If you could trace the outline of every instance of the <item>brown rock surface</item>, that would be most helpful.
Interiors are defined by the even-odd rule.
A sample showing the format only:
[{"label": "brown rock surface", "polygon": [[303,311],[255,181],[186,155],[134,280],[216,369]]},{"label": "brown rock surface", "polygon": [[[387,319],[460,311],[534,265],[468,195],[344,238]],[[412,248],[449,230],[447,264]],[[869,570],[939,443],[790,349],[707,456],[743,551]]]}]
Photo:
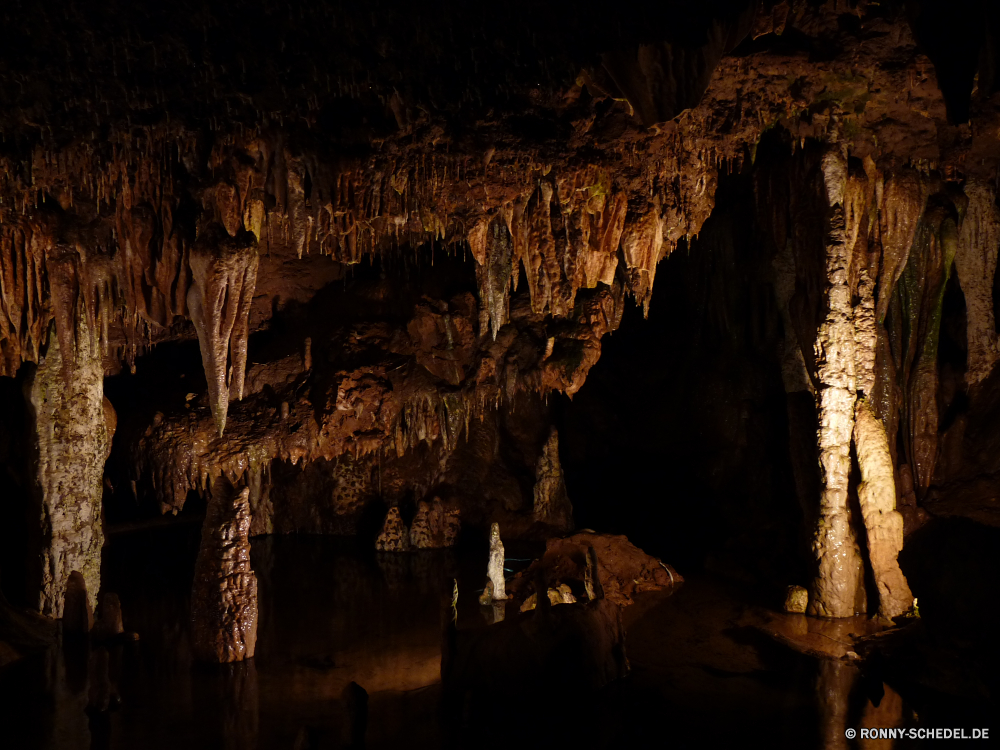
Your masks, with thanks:
[{"label": "brown rock surface", "polygon": [[528,597],[536,575],[540,572],[548,584],[558,586],[558,582],[574,581],[584,584],[586,577],[588,548],[593,546],[598,562],[598,575],[606,599],[624,608],[632,603],[632,595],[646,591],[669,590],[680,586],[684,580],[678,572],[631,544],[625,536],[582,532],[562,539],[556,538],[547,541],[544,556],[507,582],[508,593],[519,599]]},{"label": "brown rock surface", "polygon": [[212,496],[204,522],[201,545],[196,564],[192,596],[192,642],[196,658],[205,662],[227,663],[253,658],[257,634],[257,579],[250,565],[249,529],[250,525],[249,487],[236,492],[220,482],[213,486]]}]

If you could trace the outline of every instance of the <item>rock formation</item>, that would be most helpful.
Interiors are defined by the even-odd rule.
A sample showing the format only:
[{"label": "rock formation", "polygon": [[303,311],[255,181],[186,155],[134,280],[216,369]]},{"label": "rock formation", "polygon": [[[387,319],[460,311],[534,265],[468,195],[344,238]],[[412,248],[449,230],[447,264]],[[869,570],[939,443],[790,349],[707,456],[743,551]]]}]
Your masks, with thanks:
[{"label": "rock formation", "polygon": [[572,508],[566,490],[562,469],[559,462],[558,432],[553,427],[536,465],[533,512],[535,519],[563,530],[572,530]]},{"label": "rock formation", "polygon": [[401,518],[398,506],[391,506],[388,511],[379,534],[376,540],[376,549],[380,552],[401,552],[409,549],[409,533]]},{"label": "rock formation", "polygon": [[495,600],[507,600],[505,581],[506,577],[505,568],[505,556],[504,549],[501,539],[498,523],[492,523],[489,542],[489,556],[487,568],[487,577],[492,586],[491,596]]},{"label": "rock formation", "polygon": [[868,553],[879,594],[879,613],[889,618],[896,617],[911,609],[913,596],[896,559],[903,546],[903,518],[896,510],[895,484],[891,457],[883,427],[865,401],[858,401],[856,409],[854,432],[854,440],[863,481],[858,488],[858,497],[867,532]]},{"label": "rock formation", "polygon": [[192,638],[194,653],[199,660],[218,663],[242,661],[253,657],[256,645],[258,621],[257,579],[250,565],[249,529],[251,523],[248,487],[235,492],[220,482],[214,485],[202,532],[202,540],[196,565],[192,597]]},{"label": "rock formation", "polygon": [[452,546],[456,543],[461,524],[458,509],[452,508],[445,508],[440,499],[436,497],[429,504],[425,501],[419,502],[417,512],[411,524],[409,533],[410,547],[420,549],[432,549]]},{"label": "rock formation", "polygon": [[820,567],[810,595],[809,613],[823,616],[846,617],[864,610],[863,566],[854,536],[848,502],[848,484],[856,391],[855,358],[855,334],[848,277],[850,259],[845,232],[844,201],[848,166],[841,155],[830,151],[823,157],[823,176],[830,212],[826,246],[826,314],[817,334],[815,356],[820,387],[817,394],[819,423],[818,446],[823,486],[820,502],[818,527],[813,541],[813,550]]},{"label": "rock formation", "polygon": [[104,466],[111,438],[106,421],[103,376],[98,338],[82,313],[74,324],[72,316],[59,322],[71,327],[68,335],[59,336],[57,330],[52,331],[44,358],[31,377],[27,387],[34,425],[37,454],[37,484],[40,497],[37,533],[39,537],[41,573],[37,605],[41,614],[61,618],[71,574],[79,573],[90,611],[95,609],[100,588],[101,553],[104,540],[102,524],[102,502]]}]

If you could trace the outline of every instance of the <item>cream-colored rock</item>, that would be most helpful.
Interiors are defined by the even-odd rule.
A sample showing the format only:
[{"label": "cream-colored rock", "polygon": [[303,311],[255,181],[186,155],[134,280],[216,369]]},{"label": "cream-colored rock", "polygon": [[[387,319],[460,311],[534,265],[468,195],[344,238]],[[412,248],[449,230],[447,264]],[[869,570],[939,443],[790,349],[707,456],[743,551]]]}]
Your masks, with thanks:
[{"label": "cream-colored rock", "polygon": [[862,269],[859,274],[858,293],[859,301],[854,307],[853,314],[855,333],[855,365],[857,390],[867,396],[872,394],[875,384],[875,368],[877,348],[877,326],[875,316],[874,282],[870,278],[866,269]]},{"label": "cream-colored rock", "polygon": [[256,577],[250,566],[249,530],[251,523],[248,487],[236,492],[221,481],[213,485],[202,533],[201,546],[196,564],[192,598],[192,645],[196,658],[205,662],[227,663],[252,658],[255,650],[258,610]]},{"label": "cream-colored rock", "polygon": [[964,190],[970,202],[961,227],[955,261],[955,267],[966,302],[968,357],[967,381],[971,384],[979,383],[988,376],[999,355],[993,304],[993,282],[997,265],[997,254],[1000,243],[1000,213],[997,209],[993,190],[987,186],[973,181]]},{"label": "cream-colored rock", "polygon": [[879,613],[885,617],[894,618],[908,611],[912,605],[913,596],[896,559],[903,546],[903,516],[896,511],[895,485],[892,461],[884,428],[864,400],[857,403],[854,437],[858,460],[863,480],[857,490],[867,533],[869,556],[880,599]]},{"label": "cream-colored rock", "polygon": [[504,600],[508,598],[506,593],[504,565],[505,556],[504,549],[500,536],[498,523],[493,523],[491,528],[490,543],[490,550],[487,574],[489,580],[493,586],[493,599],[498,600]]},{"label": "cream-colored rock", "polygon": [[808,602],[808,592],[804,587],[792,585],[787,588],[784,606],[784,611],[791,613],[806,613]]},{"label": "cream-colored rock", "polygon": [[46,356],[32,375],[27,385],[37,447],[37,483],[41,494],[40,539],[41,575],[37,606],[41,614],[61,619],[70,575],[76,571],[81,575],[90,611],[96,609],[96,597],[100,588],[101,552],[104,541],[101,516],[104,465],[109,443],[103,391],[103,368],[99,343],[88,328],[85,315],[79,315],[75,337],[76,351],[64,351],[60,341],[68,340],[51,332]]},{"label": "cream-colored rock", "polygon": [[[818,572],[810,590],[809,614],[834,617],[851,616],[864,609],[863,566],[852,528],[848,497],[848,479],[851,465],[850,448],[854,422],[854,405],[856,397],[855,336],[848,276],[850,256],[845,240],[843,206],[838,204],[831,207],[826,249],[826,316],[818,331],[815,346],[818,379],[820,384],[818,396],[819,416],[818,444],[822,485],[818,523],[813,539],[813,551],[818,563]],[[831,195],[836,196],[836,188],[827,186]],[[840,173],[834,170],[833,179],[840,180]]]}]

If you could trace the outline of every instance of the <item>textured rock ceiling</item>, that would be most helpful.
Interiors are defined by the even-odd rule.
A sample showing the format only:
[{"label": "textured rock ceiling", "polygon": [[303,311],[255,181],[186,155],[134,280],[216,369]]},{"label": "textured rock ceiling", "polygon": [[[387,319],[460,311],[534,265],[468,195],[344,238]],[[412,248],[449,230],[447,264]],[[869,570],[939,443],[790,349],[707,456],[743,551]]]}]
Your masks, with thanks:
[{"label": "textured rock ceiling", "polygon": [[[305,462],[392,447],[400,457],[419,442],[454,444],[470,417],[518,393],[577,392],[600,355],[602,335],[618,327],[627,297],[649,306],[658,262],[697,234],[713,209],[718,176],[755,161],[762,136],[777,132],[789,156],[818,144],[845,156],[854,245],[884,231],[886,261],[865,267],[871,283],[890,290],[902,271],[916,222],[929,192],[995,183],[999,147],[997,11],[991,4],[824,2],[682,2],[588,7],[578,3],[445,4],[426,11],[407,5],[235,2],[211,9],[184,0],[166,5],[5,3],[0,24],[21,30],[0,51],[0,376],[41,358],[52,329],[66,352],[87,336],[99,342],[107,375],[160,341],[198,339],[209,393],[171,414],[158,413],[132,451],[138,477],[151,477],[163,509],[181,507],[188,492],[222,473],[234,479],[273,458]],[[303,302],[372,258],[424,258],[428,252],[475,259],[476,293],[414,294],[405,331],[379,320],[298,332],[277,357],[246,368],[247,339],[292,300]],[[779,251],[786,236],[801,236],[816,175],[808,166],[761,166],[759,198]],[[810,347],[824,314],[817,293],[790,315],[813,386],[819,382]],[[355,309],[388,304],[397,292],[375,289],[353,301]],[[856,293],[862,264],[852,262],[848,286]],[[510,300],[518,284],[528,284],[528,303]],[[788,206],[805,206],[789,229]]]}]

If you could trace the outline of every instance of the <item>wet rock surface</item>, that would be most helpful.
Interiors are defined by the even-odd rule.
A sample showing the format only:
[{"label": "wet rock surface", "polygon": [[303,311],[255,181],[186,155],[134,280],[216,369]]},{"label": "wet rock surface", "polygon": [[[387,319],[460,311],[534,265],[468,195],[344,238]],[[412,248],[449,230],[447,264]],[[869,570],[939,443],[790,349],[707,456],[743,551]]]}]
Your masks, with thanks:
[{"label": "wet rock surface", "polygon": [[203,527],[201,547],[196,565],[192,597],[192,644],[196,658],[205,662],[226,663],[251,659],[255,653],[258,625],[258,600],[257,579],[250,563],[249,529],[251,524],[248,487],[237,492],[220,484],[215,487]]}]

